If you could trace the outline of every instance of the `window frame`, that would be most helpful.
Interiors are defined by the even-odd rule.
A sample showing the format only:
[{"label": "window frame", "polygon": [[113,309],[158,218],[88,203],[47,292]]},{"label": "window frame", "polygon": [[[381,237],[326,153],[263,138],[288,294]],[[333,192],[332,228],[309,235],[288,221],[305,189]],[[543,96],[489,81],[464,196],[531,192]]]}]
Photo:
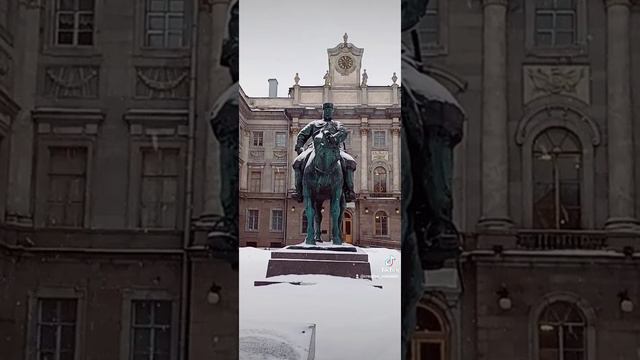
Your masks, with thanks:
[{"label": "window frame", "polygon": [[429,312],[439,321],[442,331],[436,332],[420,331],[416,330],[413,335],[410,342],[412,356],[412,360],[417,355],[416,351],[422,343],[434,343],[441,344],[441,360],[446,360],[450,359],[450,345],[452,336],[451,335],[451,329],[447,318],[436,308],[428,304],[421,302],[417,306]]},{"label": "window frame", "polygon": [[26,337],[28,346],[26,346],[25,356],[26,360],[38,360],[38,349],[39,333],[38,329],[39,309],[39,304],[41,299],[51,299],[76,300],[76,316],[74,360],[85,359],[85,350],[84,343],[85,333],[86,293],[85,288],[51,287],[42,287],[28,293],[28,304],[27,327]]},{"label": "window frame", "polygon": [[[274,134],[274,147],[277,148],[286,148],[287,146],[287,132],[281,131],[276,131]],[[278,135],[282,135],[282,136],[284,139],[284,143],[282,144],[278,144]]]},{"label": "window frame", "polygon": [[122,295],[122,306],[120,336],[120,360],[131,360],[130,353],[133,345],[131,337],[131,332],[133,321],[132,317],[133,313],[133,301],[171,301],[171,341],[170,360],[177,360],[179,351],[178,341],[179,335],[179,303],[176,296],[174,296],[168,291],[161,289],[124,289]]},{"label": "window frame", "polygon": [[[249,166],[248,177],[248,192],[258,193],[262,192],[262,184],[263,186],[262,177],[263,173],[262,169],[258,169],[250,167]],[[257,177],[258,181],[257,192],[255,189],[252,182],[254,173],[258,173],[260,175]]]},{"label": "window frame", "polygon": [[[389,171],[386,167],[381,165],[376,165],[378,166],[374,166],[372,173],[372,182],[373,180],[372,193],[375,194],[389,194]],[[383,169],[384,171],[384,191],[380,192],[376,191],[376,187],[378,178],[378,176],[376,173],[377,168],[378,169]]]},{"label": "window frame", "polygon": [[[181,173],[180,169],[181,159],[184,155],[180,147],[178,146],[158,146],[157,150],[161,152],[166,151],[173,151],[177,152],[177,159],[176,163],[177,167],[176,172],[174,176],[176,184],[175,183],[176,200],[174,204],[174,208],[176,212],[173,227],[165,226],[161,224],[158,226],[143,226],[142,222],[143,194],[144,180],[151,177],[164,179],[169,177],[168,175],[164,174],[152,176],[144,174],[145,158],[145,151],[152,150],[154,149],[152,147],[140,146],[138,148],[140,159],[139,175],[140,179],[138,202],[138,206],[137,227],[147,229],[176,229],[178,224],[178,218],[182,215],[178,213],[180,206],[180,197],[179,193],[181,189]],[[163,183],[161,193],[163,193],[165,188]],[[162,201],[156,201],[156,203],[162,203]]]},{"label": "window frame", "polygon": [[[189,14],[188,10],[190,5],[187,0],[163,0],[168,10],[160,12],[156,11],[151,11],[150,7],[152,0],[142,0],[144,3],[143,39],[143,48],[147,49],[171,51],[172,50],[188,48],[188,33],[189,27],[188,25],[190,22],[188,18]],[[172,17],[180,17],[176,14],[181,14],[183,25],[180,31],[181,39],[180,46],[173,47],[169,46],[169,36],[177,33],[169,28],[169,22]],[[149,24],[152,17],[162,17],[164,21],[164,26],[163,30],[151,30]],[[149,38],[153,33],[154,35],[163,34],[163,46],[159,47],[150,45]],[[170,11],[170,3],[173,1],[181,1],[183,4],[183,9],[182,13]]]},{"label": "window frame", "polygon": [[586,0],[573,0],[576,2],[575,21],[575,43],[567,46],[541,46],[536,44],[535,38],[537,33],[537,29],[535,24],[537,11],[535,1],[525,1],[525,46],[527,55],[537,57],[575,57],[588,55],[588,48],[587,37],[588,29],[587,14],[588,10]]},{"label": "window frame", "polygon": [[[264,131],[252,131],[251,134],[252,135],[251,140],[251,147],[257,148],[261,148],[264,147]],[[258,139],[256,136],[259,134],[259,135]],[[255,141],[258,140],[259,138],[259,142]],[[256,145],[256,143],[259,143],[259,144]]]},{"label": "window frame", "polygon": [[[272,183],[273,183],[273,192],[276,193],[286,193],[287,191],[287,178],[286,169],[281,168],[277,167],[274,167]],[[282,183],[282,187],[278,188],[278,184],[276,180],[277,177],[281,177]]]},{"label": "window frame", "polygon": [[[269,229],[270,227],[270,232],[281,233],[285,232],[284,231],[285,224],[284,213],[284,209],[280,208],[274,208],[270,209],[270,224]],[[274,228],[274,212],[276,211],[280,211],[281,213],[281,217],[280,224],[281,228],[279,229]]]},{"label": "window frame", "polygon": [[[52,135],[39,135],[37,140],[38,146],[38,152],[36,162],[36,187],[34,223],[36,227],[43,228],[70,229],[82,229],[91,227],[91,220],[93,200],[92,195],[92,181],[94,149],[94,145],[93,140],[81,137],[63,137]],[[50,156],[49,149],[52,147],[82,147],[86,148],[85,190],[84,191],[84,212],[82,225],[78,227],[64,226],[58,226],[52,227],[48,225],[48,202],[50,190],[50,185],[48,172],[50,167]]]},{"label": "window frame", "polygon": [[529,342],[531,359],[536,360],[540,359],[538,328],[538,320],[546,308],[550,305],[556,302],[566,302],[571,304],[579,310],[585,321],[584,333],[585,341],[585,353],[584,360],[596,360],[597,356],[596,352],[597,348],[596,317],[594,308],[585,300],[576,294],[569,292],[553,292],[545,295],[536,306],[532,306],[529,315]]},{"label": "window frame", "polygon": [[[379,209],[373,213],[374,227],[374,236],[377,237],[390,237],[389,224],[389,218],[390,218],[387,212],[381,209]],[[386,228],[382,219],[380,219],[380,233],[378,233],[378,219],[376,219],[379,213],[383,214],[386,219]]]},{"label": "window frame", "polygon": [[[387,131],[385,130],[372,130],[372,148],[375,149],[387,149],[388,147],[388,140]],[[384,140],[382,144],[376,144],[376,135],[379,134],[383,134],[383,138]]]},{"label": "window frame", "polygon": [[[79,3],[81,0],[74,0],[74,10],[70,11],[67,10],[63,11],[57,9],[61,0],[52,0],[52,11],[53,15],[51,40],[54,47],[67,48],[91,48],[96,46],[96,26],[97,0],[91,0],[93,3],[93,11],[79,10]],[[73,40],[71,44],[63,44],[59,43],[59,17],[62,13],[73,13],[74,23],[74,29],[72,30]],[[92,36],[92,43],[87,45],[81,44],[78,43],[79,34],[84,31],[79,30],[80,15],[91,14],[93,18],[93,28],[91,32]]]},{"label": "window frame", "polygon": [[595,157],[596,147],[600,145],[601,137],[598,127],[592,119],[586,114],[568,104],[555,104],[553,105],[544,105],[533,109],[521,119],[516,132],[516,143],[521,146],[522,172],[522,216],[523,228],[532,230],[534,221],[533,204],[533,174],[532,151],[536,137],[548,128],[564,128],[571,132],[579,141],[582,148],[582,177],[580,194],[581,204],[581,223],[582,229],[593,229],[595,225],[595,203],[594,199],[595,189]]},{"label": "window frame", "polygon": [[[250,232],[259,232],[260,226],[260,209],[256,208],[247,208],[246,210],[245,231]],[[250,215],[254,210],[256,213],[255,227],[254,229],[251,225],[251,215]]]},{"label": "window frame", "polygon": [[424,31],[422,28],[422,23],[426,21],[428,13],[432,11],[432,8],[428,9],[423,19],[417,24],[416,29],[420,36],[421,41],[419,45],[421,54],[424,57],[444,56],[448,54],[449,22],[449,12],[448,5],[449,1],[445,0],[431,0],[430,4],[437,4],[437,36],[438,42],[430,42],[422,41]]},{"label": "window frame", "polygon": [[[134,138],[130,146],[129,184],[128,203],[128,214],[127,218],[129,228],[138,229],[142,229],[140,220],[142,208],[141,208],[140,189],[142,185],[142,168],[143,164],[142,149],[155,147],[162,148],[175,149],[179,150],[178,161],[180,165],[180,159],[185,159],[186,155],[186,145],[183,141],[176,139],[164,139],[160,136],[155,143],[149,138],[144,137],[142,138]],[[175,227],[171,228],[159,227],[154,227],[146,228],[155,231],[178,231],[184,228],[184,200],[185,178],[185,171],[178,170],[176,204],[176,218]]]}]

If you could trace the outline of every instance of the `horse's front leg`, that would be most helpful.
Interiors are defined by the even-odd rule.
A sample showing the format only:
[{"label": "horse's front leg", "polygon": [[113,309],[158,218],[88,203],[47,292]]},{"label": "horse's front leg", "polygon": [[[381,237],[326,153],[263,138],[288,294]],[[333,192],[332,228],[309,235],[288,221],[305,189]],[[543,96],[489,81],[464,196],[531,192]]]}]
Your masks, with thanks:
[{"label": "horse's front leg", "polygon": [[342,245],[343,242],[341,229],[342,225],[342,215],[343,207],[341,206],[343,197],[342,196],[342,188],[338,187],[333,193],[330,204],[331,211],[332,229],[332,241],[334,245]]},{"label": "horse's front leg", "polygon": [[315,224],[315,235],[314,240],[322,242],[321,234],[322,218],[323,218],[322,211],[322,207],[323,201],[317,200],[316,200],[314,204],[315,208],[315,220],[314,218]]},{"label": "horse's front leg", "polygon": [[304,203],[305,211],[305,215],[307,218],[307,227],[306,231],[307,233],[305,243],[309,245],[316,245],[314,234],[315,209],[311,196],[310,192],[307,187],[304,187],[303,194]]}]

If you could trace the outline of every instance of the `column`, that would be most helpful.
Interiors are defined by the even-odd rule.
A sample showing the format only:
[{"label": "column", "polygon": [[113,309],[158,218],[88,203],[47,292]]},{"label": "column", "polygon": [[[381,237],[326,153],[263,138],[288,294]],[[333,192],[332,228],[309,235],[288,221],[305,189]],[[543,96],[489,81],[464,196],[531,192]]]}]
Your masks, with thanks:
[{"label": "column", "polygon": [[298,155],[295,150],[297,139],[297,135],[300,130],[297,125],[298,123],[298,119],[294,117],[294,121],[295,127],[293,124],[290,130],[290,148],[289,150],[290,154],[289,158],[289,162],[287,170],[289,174],[290,182],[290,189],[295,189],[295,174],[291,166],[294,160]]},{"label": "column", "polygon": [[605,226],[611,230],[638,230],[638,223],[634,216],[634,161],[631,100],[630,85],[630,51],[629,32],[630,4],[629,0],[606,0],[607,20],[607,115],[609,178],[609,217]]},{"label": "column", "polygon": [[248,188],[248,160],[249,152],[250,136],[250,132],[246,129],[241,129],[241,134],[242,148],[240,170],[240,189],[246,191]]},{"label": "column", "polygon": [[[392,191],[395,193],[401,193],[401,184],[400,175],[401,171],[400,158],[400,150],[401,152],[400,143],[400,127],[392,127],[391,131],[392,135],[393,157],[393,169],[392,167],[393,174]],[[396,119],[393,120],[396,122]]]},{"label": "column", "polygon": [[31,185],[33,167],[34,131],[31,113],[35,106],[35,99],[37,80],[37,72],[33,70],[38,68],[40,32],[37,26],[29,26],[40,23],[41,8],[31,2],[16,2],[17,6],[15,39],[16,51],[14,60],[15,70],[13,78],[15,79],[14,97],[21,109],[13,120],[10,135],[10,156],[9,173],[7,187],[6,222],[31,225],[33,220],[33,215],[31,211],[32,196]]},{"label": "column", "polygon": [[[361,180],[360,193],[368,193],[368,149],[367,151],[368,143],[368,126],[365,125],[365,127],[361,127],[360,131],[361,137],[361,145],[360,170]],[[366,122],[366,118],[363,118],[363,122],[367,123]]]},{"label": "column", "polygon": [[508,192],[509,187],[508,176],[507,83],[506,20],[507,0],[483,0],[483,81],[482,144],[482,216],[479,222],[479,226],[492,229],[504,229],[510,227]]}]

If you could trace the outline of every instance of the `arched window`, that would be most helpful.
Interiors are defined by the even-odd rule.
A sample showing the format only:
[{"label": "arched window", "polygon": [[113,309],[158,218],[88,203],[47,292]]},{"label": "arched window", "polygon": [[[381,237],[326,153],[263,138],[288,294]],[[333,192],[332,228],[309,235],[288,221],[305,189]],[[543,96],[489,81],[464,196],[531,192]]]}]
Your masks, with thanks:
[{"label": "arched window", "polygon": [[375,235],[380,236],[387,236],[388,234],[388,216],[386,212],[382,211],[377,211],[374,216],[375,224]]},{"label": "arched window", "polygon": [[308,222],[305,209],[302,213],[301,228],[301,233],[306,234],[307,230]]},{"label": "arched window", "polygon": [[447,345],[449,333],[448,332],[448,327],[438,312],[428,306],[420,304],[417,309],[416,327],[407,356],[407,360],[444,360],[448,358]]},{"label": "arched window", "polygon": [[541,313],[537,323],[538,345],[538,360],[587,360],[586,348],[587,336],[586,321],[584,316],[579,308],[570,302],[564,301],[556,301],[546,306]]},{"label": "arched window", "polygon": [[533,203],[534,227],[539,228],[570,229],[581,229],[581,211],[582,151],[579,141],[575,135],[566,129],[562,128],[550,128],[538,135],[534,142],[532,152],[533,176]]},{"label": "arched window", "polygon": [[383,167],[376,167],[374,170],[374,193],[386,193],[387,191],[387,172],[385,168]]}]

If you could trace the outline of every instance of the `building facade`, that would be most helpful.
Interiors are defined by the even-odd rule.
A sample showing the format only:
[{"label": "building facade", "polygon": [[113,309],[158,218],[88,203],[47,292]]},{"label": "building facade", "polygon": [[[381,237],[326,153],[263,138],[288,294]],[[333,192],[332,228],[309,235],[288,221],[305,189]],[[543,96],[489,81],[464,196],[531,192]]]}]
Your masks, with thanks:
[{"label": "building facade", "polygon": [[[354,176],[354,189],[358,196],[354,203],[348,203],[342,227],[345,241],[359,246],[378,246],[398,248],[400,243],[400,90],[396,73],[390,74],[388,86],[368,85],[366,71],[360,68],[364,49],[349,43],[346,34],[343,42],[327,50],[329,69],[322,84],[315,86],[299,85],[300,77],[297,73],[286,97],[277,97],[277,79],[269,79],[270,96],[265,98],[247,96],[241,89],[240,119],[241,123],[240,168],[240,246],[280,247],[304,242],[306,234],[306,218],[303,205],[290,197],[296,184],[291,164],[297,155],[294,149],[298,132],[308,123],[322,118],[322,103],[334,102],[334,119],[343,123],[349,134],[345,143],[347,152],[355,158],[357,166]],[[329,216],[324,216],[322,224],[323,241],[330,241]]]},{"label": "building facade", "polygon": [[[461,275],[452,267],[428,273],[424,299],[418,311],[418,329],[413,342],[413,359],[488,359],[579,360],[637,358],[640,348],[638,268],[638,217],[640,213],[640,122],[640,5],[637,1],[619,0],[518,1],[512,0],[453,1],[431,0],[427,15],[416,30],[421,39],[420,52],[427,71],[449,89],[468,113],[464,139],[455,151],[454,196],[455,222],[465,234],[464,254],[461,260]],[[405,41],[411,49],[413,40],[408,35]]]},{"label": "building facade", "polygon": [[0,350],[2,359],[201,359],[238,357],[237,272],[197,243],[205,234],[200,221],[221,213],[219,199],[218,144],[208,124],[208,112],[216,97],[232,82],[227,69],[218,65],[229,4],[225,1],[207,2],[180,0],[75,0],[65,1],[0,1]]}]

